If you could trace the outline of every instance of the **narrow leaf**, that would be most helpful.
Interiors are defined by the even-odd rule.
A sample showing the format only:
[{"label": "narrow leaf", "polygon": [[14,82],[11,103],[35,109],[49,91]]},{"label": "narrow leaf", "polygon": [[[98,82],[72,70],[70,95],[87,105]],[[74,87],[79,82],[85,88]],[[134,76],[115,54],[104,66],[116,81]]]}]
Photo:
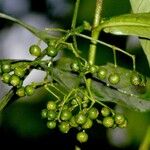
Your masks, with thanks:
[{"label": "narrow leaf", "polygon": [[46,40],[50,39],[50,36],[46,31],[38,29],[37,28],[27,24],[27,23],[24,22],[20,20],[15,18],[2,13],[0,13],[0,18],[6,19],[16,23],[20,25],[28,30],[36,36],[44,41],[48,41]]},{"label": "narrow leaf", "polygon": [[137,14],[128,14],[122,15],[115,17],[113,17],[110,19],[101,24],[101,25],[97,28],[102,29],[107,33],[111,33],[117,35],[132,35],[144,38],[146,38],[150,39],[150,13],[141,13]]},{"label": "narrow leaf", "polygon": [[[150,0],[130,0],[131,5],[133,13],[143,13],[150,12],[150,6],[149,8],[150,4]],[[150,41],[146,39],[141,39],[140,41],[145,54],[149,63],[149,67],[150,65]]]}]

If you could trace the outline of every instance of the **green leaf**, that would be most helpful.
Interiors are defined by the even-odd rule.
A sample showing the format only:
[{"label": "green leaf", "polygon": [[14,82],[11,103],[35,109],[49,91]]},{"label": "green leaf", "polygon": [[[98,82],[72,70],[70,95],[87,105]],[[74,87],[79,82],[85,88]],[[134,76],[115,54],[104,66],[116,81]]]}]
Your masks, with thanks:
[{"label": "green leaf", "polygon": [[[117,73],[119,73],[121,79],[118,85],[110,85],[107,80],[100,81],[100,80],[95,77],[92,80],[92,91],[98,101],[111,102],[130,108],[134,110],[143,112],[148,111],[150,111],[150,78],[147,78],[147,82],[146,86],[138,87],[133,86],[130,82],[130,78],[132,71],[121,67],[117,67]],[[67,58],[63,58],[62,60],[58,61],[58,62],[54,69],[53,75],[57,82],[59,82],[64,89],[68,90],[68,91],[79,86],[80,77],[70,71],[70,67],[69,67],[72,61],[71,59]],[[109,70],[109,74],[114,71],[114,65],[112,64],[106,64],[108,65],[103,66]]]},{"label": "green leaf", "polygon": [[98,29],[102,29],[107,33],[111,33],[117,35],[132,35],[144,38],[146,38],[150,39],[150,13],[140,13],[138,14],[127,14],[114,17],[106,21],[99,26]]},{"label": "green leaf", "polygon": [[36,36],[46,42],[47,41],[51,38],[50,36],[46,31],[38,29],[37,28],[27,24],[27,23],[24,22],[20,20],[15,18],[2,13],[0,13],[0,18],[6,19],[16,23],[20,25],[28,30]]},{"label": "green leaf", "polygon": [[[143,1],[139,0],[130,0],[131,6],[133,13],[143,13],[150,12],[150,6],[149,8],[150,4],[150,0],[141,0]],[[140,41],[145,54],[149,63],[149,67],[150,65],[150,41],[146,39],[141,39]]]},{"label": "green leaf", "polygon": [[11,99],[14,94],[13,92],[14,92],[12,89],[4,96],[3,97],[0,101],[0,111],[2,111]]}]

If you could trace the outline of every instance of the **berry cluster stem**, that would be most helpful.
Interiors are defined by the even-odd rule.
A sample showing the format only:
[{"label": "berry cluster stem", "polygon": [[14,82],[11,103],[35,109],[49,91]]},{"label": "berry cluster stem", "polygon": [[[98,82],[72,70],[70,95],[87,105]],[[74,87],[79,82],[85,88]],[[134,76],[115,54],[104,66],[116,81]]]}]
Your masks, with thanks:
[{"label": "berry cluster stem", "polygon": [[[101,17],[102,8],[103,0],[97,0],[96,3],[95,14],[93,23],[93,27],[92,31],[91,36],[93,40],[92,40],[90,45],[89,52],[88,61],[90,65],[93,65],[95,63],[96,47],[97,47],[96,44],[97,42],[94,40],[98,40],[99,34],[101,32],[94,29],[99,25]],[[88,85],[90,88],[91,83],[91,79],[88,79]]]}]

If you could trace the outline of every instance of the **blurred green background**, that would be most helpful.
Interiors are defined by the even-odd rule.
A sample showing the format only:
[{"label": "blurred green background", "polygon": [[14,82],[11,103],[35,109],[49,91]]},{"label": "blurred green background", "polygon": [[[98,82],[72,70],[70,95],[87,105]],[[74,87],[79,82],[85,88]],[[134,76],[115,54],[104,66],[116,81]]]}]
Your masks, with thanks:
[{"label": "blurred green background", "polygon": [[[51,131],[47,129],[44,120],[42,120],[40,115],[41,111],[46,105],[46,101],[53,99],[53,98],[48,92],[43,89],[38,89],[34,95],[30,97],[18,99],[12,97],[15,101],[8,106],[0,115],[0,145],[6,147],[10,145],[16,147],[16,148],[20,146],[28,148],[29,146],[46,148],[47,147],[51,149],[58,149],[60,146],[62,150],[73,150],[75,144],[77,144],[75,137],[76,131],[71,131],[66,135],[62,134],[57,130]],[[10,0],[0,0],[0,11],[11,15],[26,21],[40,28],[47,27],[60,27],[68,29],[71,26],[71,22],[75,0]],[[116,107],[116,109],[124,112],[128,119],[129,123],[127,129],[111,129],[107,130],[103,127],[95,124],[89,132],[89,142],[79,146],[86,150],[94,150],[98,149],[109,150],[137,150],[144,137],[147,128],[150,123],[149,118],[150,112],[142,113],[133,111],[126,108]],[[0,19],[0,55],[1,59],[6,58],[33,59],[28,55],[28,47],[37,40],[36,38],[25,30],[16,25],[15,25],[8,21]],[[148,64],[145,56],[136,38],[134,37],[120,37],[108,34],[102,32],[99,39],[124,49],[128,48],[127,50],[131,53],[136,54],[137,58],[137,70],[145,75],[150,76],[148,69]],[[104,4],[103,17],[107,19],[114,16],[126,13],[130,13],[131,10],[129,0],[104,0]],[[77,23],[79,26],[85,20],[90,22],[92,25],[95,5],[95,0],[81,0],[81,3]],[[111,50],[101,45],[98,46],[96,64],[100,65],[105,64],[108,62],[113,62],[113,54]],[[132,68],[132,63],[129,58],[121,54],[117,54],[118,64],[129,69]],[[87,58],[89,43],[85,40],[78,38],[78,44],[79,48],[82,52],[83,57]],[[26,80],[25,85],[35,79],[37,80],[41,79],[42,73],[33,72],[31,76]],[[5,86],[4,84],[0,83],[1,90],[0,95],[2,97],[10,87]],[[69,53],[65,52],[64,53],[70,57]]]}]

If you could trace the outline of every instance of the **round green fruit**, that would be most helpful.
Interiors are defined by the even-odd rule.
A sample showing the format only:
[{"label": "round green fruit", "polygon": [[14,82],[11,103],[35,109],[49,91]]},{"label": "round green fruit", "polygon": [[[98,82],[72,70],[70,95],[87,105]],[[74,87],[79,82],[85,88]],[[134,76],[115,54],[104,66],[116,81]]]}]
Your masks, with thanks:
[{"label": "round green fruit", "polygon": [[117,73],[113,73],[109,75],[108,80],[111,84],[115,84],[114,85],[119,83],[120,79],[120,77]]},{"label": "round green fruit", "polygon": [[48,120],[53,120],[57,117],[57,113],[53,110],[49,110],[47,113],[47,116]]},{"label": "round green fruit", "polygon": [[123,114],[115,114],[114,119],[116,124],[119,125],[123,124],[125,120],[125,118]]},{"label": "round green fruit", "polygon": [[48,113],[47,109],[42,109],[41,114],[42,119],[43,118],[47,118],[47,111]]},{"label": "round green fruit", "polygon": [[101,112],[102,116],[106,117],[110,115],[110,109],[106,107],[103,107],[101,110]]},{"label": "round green fruit", "polygon": [[48,101],[47,105],[47,109],[50,110],[56,110],[57,105],[56,102],[52,101]]},{"label": "round green fruit", "polygon": [[64,109],[66,110],[62,110],[60,118],[61,118],[61,120],[65,121],[69,120],[72,116],[72,113],[68,110]]},{"label": "round green fruit", "polygon": [[19,67],[18,67],[14,69],[14,74],[20,77],[20,78],[24,77],[25,73],[25,70],[23,68]]},{"label": "round green fruit", "polygon": [[139,74],[137,73],[133,73],[131,76],[130,81],[132,85],[137,86],[141,83],[142,80]]},{"label": "round green fruit", "polygon": [[20,78],[18,76],[14,75],[13,74],[10,78],[10,84],[13,86],[19,86],[21,82]]},{"label": "round green fruit", "polygon": [[100,67],[97,74],[99,79],[104,80],[106,78],[107,74],[107,69],[103,68],[105,67]]},{"label": "round green fruit", "polygon": [[31,85],[27,85],[25,88],[26,95],[29,96],[33,95],[35,90],[33,86]]},{"label": "round green fruit", "polygon": [[31,45],[29,49],[30,54],[34,56],[39,57],[41,54],[41,48],[37,45],[33,44],[35,45]]},{"label": "round green fruit", "polygon": [[93,74],[97,72],[97,66],[94,65],[90,66],[89,71],[89,72]]},{"label": "round green fruit", "polygon": [[20,97],[24,97],[26,95],[24,87],[20,87],[22,88],[17,89],[16,94]]},{"label": "round green fruit", "polygon": [[125,119],[125,121],[123,123],[118,125],[118,127],[122,128],[126,128],[128,123],[127,119]]},{"label": "round green fruit", "polygon": [[70,126],[68,122],[61,122],[59,125],[59,130],[63,133],[68,133],[68,132],[70,128]]},{"label": "round green fruit", "polygon": [[99,112],[97,108],[93,107],[88,111],[88,117],[93,120],[97,118],[99,114]]},{"label": "round green fruit", "polygon": [[103,125],[108,128],[109,128],[113,127],[114,123],[114,119],[111,117],[105,117],[103,120]]},{"label": "round green fruit", "polygon": [[47,122],[47,126],[49,129],[53,129],[56,128],[56,121],[49,121]]},{"label": "round green fruit", "polygon": [[83,132],[78,132],[76,136],[77,140],[81,143],[87,142],[88,140],[88,134],[87,133],[82,131]]},{"label": "round green fruit", "polygon": [[86,115],[82,113],[78,113],[76,116],[76,123],[79,124],[84,124],[87,120],[87,119]]},{"label": "round green fruit", "polygon": [[90,129],[92,127],[93,123],[93,121],[89,118],[87,118],[87,120],[82,126],[83,129]]},{"label": "round green fruit", "polygon": [[12,76],[8,73],[4,73],[2,76],[2,81],[7,84],[10,82],[10,77]]},{"label": "round green fruit", "polygon": [[46,48],[46,54],[51,57],[55,57],[58,53],[57,49],[54,47],[50,46]]},{"label": "round green fruit", "polygon": [[2,64],[1,68],[3,73],[9,73],[11,70],[11,64],[9,63],[5,63],[7,64]]}]

